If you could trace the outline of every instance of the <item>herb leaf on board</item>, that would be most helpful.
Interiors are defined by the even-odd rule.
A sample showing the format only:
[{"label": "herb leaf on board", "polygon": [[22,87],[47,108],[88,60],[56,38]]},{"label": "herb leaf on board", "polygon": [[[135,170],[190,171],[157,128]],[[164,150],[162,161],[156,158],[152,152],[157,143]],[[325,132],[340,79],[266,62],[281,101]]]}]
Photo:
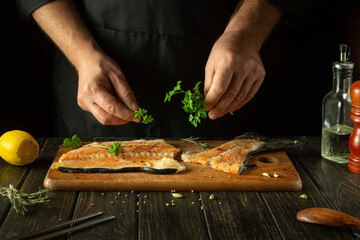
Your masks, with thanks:
[{"label": "herb leaf on board", "polygon": [[116,142],[114,143],[109,147],[108,151],[115,156],[118,156],[119,155],[119,151],[123,148],[122,147],[120,142]]},{"label": "herb leaf on board", "polygon": [[65,138],[63,142],[63,146],[68,147],[72,148],[70,149],[75,149],[80,147],[81,141],[81,140],[76,134],[71,137],[73,138]]}]

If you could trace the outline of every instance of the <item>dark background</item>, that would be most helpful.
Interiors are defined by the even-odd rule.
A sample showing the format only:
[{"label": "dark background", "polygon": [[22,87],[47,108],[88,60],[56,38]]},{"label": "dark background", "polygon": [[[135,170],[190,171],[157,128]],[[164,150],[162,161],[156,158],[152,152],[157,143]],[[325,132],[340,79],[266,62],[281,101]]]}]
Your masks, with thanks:
[{"label": "dark background", "polygon": [[[360,7],[360,2],[353,0],[347,0],[340,3],[318,5],[314,7],[311,14],[304,19],[296,19],[285,17],[272,33],[262,49],[261,53],[267,74],[264,84],[274,84],[274,88],[279,88],[283,89],[284,106],[287,110],[287,124],[281,129],[274,129],[272,133],[276,135],[310,135],[315,136],[321,134],[321,107],[323,96],[332,89],[332,78],[331,63],[339,59],[338,44],[345,43],[351,46],[351,52],[350,61],[355,63],[354,81],[360,80]],[[33,21],[24,21],[19,18],[14,0],[2,0],[0,15],[1,28],[0,51],[0,135],[8,130],[18,129],[27,131],[35,137],[54,137],[53,127],[54,117],[52,93],[52,74],[54,46],[39,29]],[[271,109],[257,109],[265,114],[271,114]]]}]

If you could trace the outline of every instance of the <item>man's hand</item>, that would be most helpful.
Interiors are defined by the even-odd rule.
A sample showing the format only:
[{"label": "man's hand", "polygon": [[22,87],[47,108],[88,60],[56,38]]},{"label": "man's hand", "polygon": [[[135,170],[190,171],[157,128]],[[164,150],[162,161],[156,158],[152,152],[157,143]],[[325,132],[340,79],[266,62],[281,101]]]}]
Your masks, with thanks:
[{"label": "man's hand", "polygon": [[48,36],[52,39],[78,71],[79,78],[78,95],[78,104],[83,110],[91,112],[98,121],[105,125],[114,125],[125,124],[130,121],[134,121],[139,122],[141,119],[134,120],[134,111],[139,108],[134,95],[126,80],[125,76],[118,65],[109,57],[104,53],[91,34],[73,4],[71,0],[54,0],[43,5],[34,11],[33,16],[36,21]]},{"label": "man's hand", "polygon": [[230,31],[224,33],[217,41],[214,45],[210,54],[205,70],[205,90],[206,100],[209,104],[208,108],[209,112],[209,117],[213,120],[230,112],[234,112],[240,108],[253,98],[263,81],[265,76],[265,70],[257,50],[247,38],[241,38],[241,32]]},{"label": "man's hand", "polygon": [[264,0],[244,0],[232,17],[222,36],[217,40],[213,47],[207,62],[205,70],[205,82],[204,91],[206,96],[206,100],[209,104],[207,109],[209,117],[213,120],[226,114],[226,113],[236,111],[253,98],[264,80],[265,72],[259,53],[261,46],[272,29],[281,17],[282,12]]},{"label": "man's hand", "polygon": [[134,95],[123,73],[120,68],[112,59],[105,55],[99,54],[100,55],[95,54],[91,59],[82,64],[78,69],[79,73],[78,100],[78,104],[83,110],[91,112],[98,121],[104,125],[119,125],[128,123],[130,121],[140,122],[140,119],[134,119],[134,111],[139,109],[139,108]]}]

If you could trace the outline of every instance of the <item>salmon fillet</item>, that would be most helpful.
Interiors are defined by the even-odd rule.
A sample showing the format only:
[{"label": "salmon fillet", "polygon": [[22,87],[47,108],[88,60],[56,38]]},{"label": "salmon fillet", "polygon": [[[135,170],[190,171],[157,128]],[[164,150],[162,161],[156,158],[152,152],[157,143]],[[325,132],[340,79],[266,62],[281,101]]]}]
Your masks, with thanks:
[{"label": "salmon fillet", "polygon": [[114,142],[97,142],[89,144],[77,149],[69,151],[61,156],[58,162],[53,163],[52,168],[58,169],[59,171],[73,173],[99,173],[122,172],[144,172],[158,174],[170,174],[185,170],[185,165],[174,159],[180,151],[180,149],[176,148],[160,138],[156,140],[145,140],[121,141],[121,149],[118,156],[115,156],[107,151]]},{"label": "salmon fillet", "polygon": [[236,139],[223,144],[217,147],[210,150],[195,154],[189,152],[183,153],[181,157],[184,162],[188,162],[200,164],[207,166],[214,169],[235,174],[239,174],[250,167],[246,164],[252,152],[255,152],[265,145],[266,142],[249,139]]}]

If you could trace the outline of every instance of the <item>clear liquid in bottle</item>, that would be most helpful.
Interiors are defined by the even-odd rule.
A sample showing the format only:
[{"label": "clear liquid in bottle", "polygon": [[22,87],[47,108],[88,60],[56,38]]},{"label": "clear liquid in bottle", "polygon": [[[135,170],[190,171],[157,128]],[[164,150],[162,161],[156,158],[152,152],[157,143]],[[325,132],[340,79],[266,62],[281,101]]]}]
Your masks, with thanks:
[{"label": "clear liquid in bottle", "polygon": [[322,128],[322,140],[321,153],[322,157],[333,161],[339,163],[348,163],[348,157],[350,153],[348,144],[350,135],[351,135],[353,128],[346,125],[338,124],[334,126],[329,128]]}]

